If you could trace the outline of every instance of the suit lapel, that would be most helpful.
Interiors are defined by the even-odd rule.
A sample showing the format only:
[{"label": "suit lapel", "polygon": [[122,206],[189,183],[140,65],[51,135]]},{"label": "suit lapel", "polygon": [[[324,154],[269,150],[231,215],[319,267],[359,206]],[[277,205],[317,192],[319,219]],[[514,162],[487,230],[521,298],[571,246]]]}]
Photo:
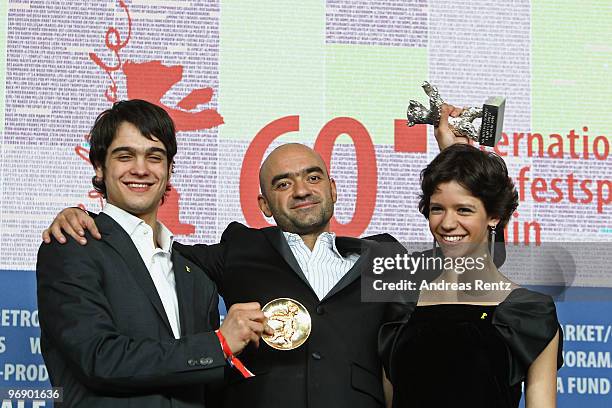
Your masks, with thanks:
[{"label": "suit lapel", "polygon": [[360,257],[353,266],[337,283],[321,301],[323,301],[341,291],[360,277],[363,266],[367,264],[367,260],[370,254],[370,249],[371,243],[366,240],[347,237],[336,237],[336,246],[341,255],[344,257],[351,253],[359,253]]},{"label": "suit lapel", "polygon": [[188,265],[186,259],[175,250],[173,250],[172,255],[173,271],[174,271],[179,309],[181,328],[181,336],[195,332],[194,323],[191,312],[194,301],[194,294],[195,286],[194,277],[195,267]]},{"label": "suit lapel", "polygon": [[280,254],[285,261],[299,278],[310,288],[313,293],[315,293],[294,256],[281,230],[277,227],[269,227],[261,230],[271,244]]},{"label": "suit lapel", "polygon": [[170,334],[172,334],[172,330],[164,309],[160,298],[149,272],[132,240],[122,227],[106,214],[101,213],[94,219],[103,238],[121,257],[128,267],[130,273],[141,287],[153,305],[159,316],[167,328]]},{"label": "suit lapel", "polygon": [[[350,253],[357,253],[361,254],[359,258],[355,264],[340,280],[321,301],[323,301],[339,292],[356,280],[360,277],[363,266],[367,265],[367,261],[372,243],[366,240],[348,237],[336,237],[336,246],[343,257]],[[272,245],[281,255],[285,261],[305,284],[315,293],[300,267],[280,229],[276,227],[269,227],[261,230]]]}]

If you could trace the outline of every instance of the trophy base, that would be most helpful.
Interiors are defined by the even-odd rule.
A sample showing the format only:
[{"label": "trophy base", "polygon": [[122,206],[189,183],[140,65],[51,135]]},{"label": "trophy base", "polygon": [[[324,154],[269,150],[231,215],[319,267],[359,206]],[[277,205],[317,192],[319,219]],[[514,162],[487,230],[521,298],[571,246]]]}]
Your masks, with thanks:
[{"label": "trophy base", "polygon": [[499,141],[501,137],[503,129],[503,124],[505,105],[505,98],[501,97],[490,97],[483,106],[482,119],[478,140],[479,144],[491,147],[494,147]]}]

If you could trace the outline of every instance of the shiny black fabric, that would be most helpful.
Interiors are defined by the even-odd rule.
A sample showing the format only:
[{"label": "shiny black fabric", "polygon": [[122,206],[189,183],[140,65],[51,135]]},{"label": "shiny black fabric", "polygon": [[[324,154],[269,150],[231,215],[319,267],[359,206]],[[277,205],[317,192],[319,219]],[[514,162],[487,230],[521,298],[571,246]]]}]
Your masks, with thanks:
[{"label": "shiny black fabric", "polygon": [[[439,407],[474,408],[517,408],[521,397],[521,383],[525,378],[529,366],[554,337],[559,327],[552,298],[524,289],[515,289],[499,306],[489,306],[453,304],[425,306],[418,306],[411,316],[393,326],[388,326],[381,330],[379,344],[381,354],[385,360],[385,367],[394,386],[394,408],[435,408]],[[559,340],[558,367],[562,364],[561,356],[562,344]]]}]

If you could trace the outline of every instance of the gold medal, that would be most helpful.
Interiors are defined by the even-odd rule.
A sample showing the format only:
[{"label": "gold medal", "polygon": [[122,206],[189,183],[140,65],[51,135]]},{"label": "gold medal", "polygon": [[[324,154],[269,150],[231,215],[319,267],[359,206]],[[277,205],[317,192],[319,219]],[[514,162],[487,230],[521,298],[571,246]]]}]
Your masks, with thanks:
[{"label": "gold medal", "polygon": [[278,298],[267,303],[262,309],[263,313],[268,319],[267,324],[274,330],[274,334],[270,336],[264,334],[262,338],[267,344],[273,348],[280,350],[291,350],[300,346],[306,341],[310,334],[311,330],[311,318],[309,313],[305,307],[297,301],[289,298]]}]

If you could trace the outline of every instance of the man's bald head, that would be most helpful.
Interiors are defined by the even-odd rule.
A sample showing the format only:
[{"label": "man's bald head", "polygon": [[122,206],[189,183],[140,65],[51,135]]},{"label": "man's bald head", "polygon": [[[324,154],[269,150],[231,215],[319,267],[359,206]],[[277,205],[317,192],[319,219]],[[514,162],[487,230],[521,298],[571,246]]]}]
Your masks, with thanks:
[{"label": "man's bald head", "polygon": [[300,235],[315,234],[329,230],[329,222],[333,214],[334,204],[336,200],[336,188],[335,183],[330,177],[325,163],[319,154],[312,149],[304,145],[296,143],[280,145],[270,153],[261,166],[259,175],[261,194],[258,198],[259,207],[267,217],[272,216],[282,230],[295,233]]},{"label": "man's bald head", "polygon": [[313,164],[315,164],[323,170],[325,176],[329,178],[329,173],[326,165],[321,156],[311,148],[305,145],[298,143],[287,143],[275,148],[266,158],[260,167],[259,176],[260,187],[261,193],[265,195],[267,190],[271,187],[274,176],[283,175],[283,169],[287,169],[285,163],[290,161],[295,158],[306,158],[311,159]]}]

